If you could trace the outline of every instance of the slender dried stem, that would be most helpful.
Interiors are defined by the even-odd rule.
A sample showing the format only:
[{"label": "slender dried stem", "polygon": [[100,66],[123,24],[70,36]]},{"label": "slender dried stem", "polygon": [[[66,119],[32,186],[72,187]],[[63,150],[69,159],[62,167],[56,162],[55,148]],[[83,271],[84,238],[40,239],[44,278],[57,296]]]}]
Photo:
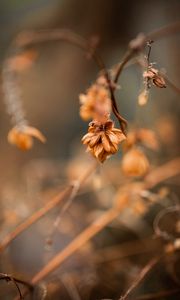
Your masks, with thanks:
[{"label": "slender dried stem", "polygon": [[152,188],[156,185],[170,178],[178,175],[179,173],[180,175],[180,158],[178,157],[158,167],[153,170],[146,176],[144,180],[146,185],[147,189]]},{"label": "slender dried stem", "polygon": [[65,190],[60,192],[59,194],[54,197],[46,204],[42,208],[38,210],[23,222],[15,228],[15,230],[6,235],[4,239],[0,244],[0,252],[4,250],[17,236],[23,232],[33,224],[39,220],[54,208],[58,205],[60,204],[60,202],[64,200],[71,192],[73,188],[73,186],[70,186],[65,189]]},{"label": "slender dried stem", "polygon": [[84,51],[91,54],[91,56],[95,62],[98,67],[100,71],[105,77],[107,82],[111,97],[111,100],[112,110],[119,122],[122,131],[125,133],[125,128],[127,124],[127,122],[119,113],[116,101],[114,94],[114,90],[109,73],[102,59],[95,49],[96,48],[92,47],[90,42],[89,42],[85,39],[71,31],[66,29],[54,29],[50,30],[41,30],[34,32],[21,33],[15,41],[15,46],[18,47],[26,47],[33,44],[51,41],[57,41],[59,40],[67,42],[79,47],[80,48]]},{"label": "slender dried stem", "polygon": [[66,247],[61,251],[46,265],[35,275],[31,281],[32,284],[35,284],[46,277],[58,267],[68,258],[79,249],[88,241],[91,239],[99,232],[111,222],[120,214],[117,210],[111,209],[105,213],[95,221],[83,231]]},{"label": "slender dried stem", "polygon": [[[127,206],[127,202],[122,197],[122,202],[119,198],[119,205],[111,209],[105,213],[91,224],[85,229],[71,242],[45,265],[32,279],[31,284],[36,284],[45,278],[52,272],[56,269],[67,259],[73,254],[81,248],[84,244],[90,240],[97,234],[101,231],[109,224],[119,216],[120,212]],[[180,159],[178,158],[164,165],[157,168],[157,169],[151,172],[158,174],[162,172],[164,173],[164,176],[160,176],[161,180],[167,179],[180,173],[180,168],[176,169],[175,167],[176,172],[168,172],[169,166],[174,168],[174,167]],[[146,180],[144,185],[148,188],[154,187],[155,185],[161,183],[158,177],[153,175],[155,180],[153,182]],[[152,265],[156,261],[156,259],[152,259]],[[28,291],[24,291],[23,295],[27,295]],[[146,267],[145,269],[144,273],[146,271]],[[20,298],[16,298],[16,300],[18,299]],[[151,175],[150,172],[149,176]],[[131,196],[131,190],[130,193]]]},{"label": "slender dried stem", "polygon": [[123,296],[121,296],[119,300],[123,300],[127,299],[127,298],[132,291],[133,291],[149,272],[160,260],[162,256],[158,256],[149,261],[147,265],[143,268],[138,276],[134,281],[132,284]]},{"label": "slender dried stem", "polygon": [[11,275],[3,273],[0,273],[0,280],[4,280],[8,282],[10,281],[14,283],[17,289],[19,294],[19,298],[22,299],[23,299],[23,298],[20,288],[18,284],[21,284],[29,288],[29,290],[33,290],[34,286],[33,288],[33,285],[28,282],[25,281],[17,278]]},{"label": "slender dried stem", "polygon": [[[119,216],[120,212],[127,206],[127,201],[123,201],[123,198],[122,201],[120,199],[118,209],[116,207],[111,209],[105,213],[99,218],[96,220],[73,240],[72,242],[57,255],[39,272],[33,277],[32,282],[33,284],[36,283],[44,278],[62,264],[62,262],[83,246],[85,243],[91,239],[98,233],[106,226]],[[156,172],[161,173],[162,171],[166,174],[166,178],[164,175],[163,180],[180,173],[180,169],[179,167],[175,174],[175,172],[169,173],[167,172],[169,168],[170,162],[169,163],[165,165],[158,168],[157,168]],[[170,163],[174,166],[178,162],[175,160]],[[156,178],[158,184],[160,182],[157,176]],[[153,185],[154,187],[156,184],[154,180]],[[146,184],[149,184],[148,180]],[[154,172],[156,171],[151,171]],[[151,185],[152,187],[152,182]]]},{"label": "slender dried stem", "polygon": [[79,189],[96,168],[97,166],[97,161],[93,164],[89,166],[91,167],[87,169],[85,173],[81,175],[79,179],[73,184],[63,190],[54,197],[43,207],[37,211],[18,226],[17,226],[15,230],[8,234],[0,244],[0,252],[4,250],[17,236],[43,217],[63,201],[66,199],[68,201],[69,197],[72,200],[77,194],[79,190]]},{"label": "slender dried stem", "polygon": [[114,76],[114,82],[117,83],[120,75],[125,66],[133,57],[141,52],[145,46],[147,41],[150,40],[156,40],[169,35],[178,33],[180,30],[180,23],[178,20],[178,22],[162,27],[147,34],[146,35],[142,34],[138,35],[136,39],[132,40],[129,44],[129,47],[122,60],[119,64],[116,70],[116,72]]}]

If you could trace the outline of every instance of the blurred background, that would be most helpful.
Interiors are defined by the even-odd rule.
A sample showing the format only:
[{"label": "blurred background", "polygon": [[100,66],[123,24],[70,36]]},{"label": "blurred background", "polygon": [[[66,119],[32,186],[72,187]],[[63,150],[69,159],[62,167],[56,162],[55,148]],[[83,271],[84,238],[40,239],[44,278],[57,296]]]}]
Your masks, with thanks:
[{"label": "blurred background", "polygon": [[[82,121],[79,116],[79,102],[78,95],[85,92],[88,87],[95,81],[99,71],[93,61],[86,59],[86,55],[79,49],[64,42],[58,41],[35,44],[33,48],[37,54],[37,58],[31,67],[20,73],[18,80],[22,93],[23,106],[30,124],[41,130],[48,139],[45,145],[35,142],[33,149],[28,152],[22,152],[7,143],[7,134],[11,126],[3,100],[2,83],[0,87],[0,166],[1,170],[0,181],[0,240],[19,223],[34,211],[42,206],[64,184],[81,172],[76,168],[82,163],[83,169],[89,159],[80,141],[87,130],[88,123]],[[125,1],[119,0],[77,0],[16,0],[12,1],[0,0],[0,59],[1,71],[9,50],[13,50],[12,42],[19,33],[30,30],[63,28],[72,30],[86,38],[99,37],[98,51],[109,69],[121,60],[127,48],[129,41],[141,32],[147,33],[158,28],[179,20],[180,4],[178,0]],[[86,222],[80,221],[82,213],[87,215],[87,223],[91,220],[94,212],[109,207],[112,190],[104,192],[98,196],[94,191],[90,193],[86,191],[86,197],[80,196],[63,222],[66,229],[62,229],[57,233],[54,246],[50,253],[45,251],[45,242],[48,229],[52,224],[56,214],[37,224],[17,238],[10,246],[7,253],[2,254],[0,261],[0,269],[5,273],[15,273],[28,279],[56,252],[75,236],[85,226]],[[142,88],[142,74],[140,69],[134,65],[127,68],[122,75],[119,82],[121,89],[117,91],[117,101],[122,115],[128,120],[129,124],[136,124],[156,130],[161,142],[161,150],[154,155],[152,164],[157,165],[178,155],[178,133],[179,95],[170,88],[162,89],[152,88],[148,104],[143,107],[137,107],[138,94]],[[127,283],[126,276],[119,271],[119,264],[111,265],[111,276],[109,272],[109,266],[105,265],[104,275],[92,262],[87,265],[87,257],[95,245],[90,243],[85,249],[81,259],[77,256],[57,274],[55,282],[51,282],[52,295],[49,299],[72,299],[67,292],[57,292],[57,278],[65,290],[72,282],[72,278],[78,277],[78,288],[83,299],[116,299],[121,293]],[[165,71],[173,83],[180,87],[179,50],[180,35],[176,34],[159,40],[152,45],[151,61],[157,63],[157,68]],[[119,229],[118,225],[110,229],[95,242],[99,247],[130,239],[136,235],[126,228]],[[109,160],[103,172],[104,184],[116,186],[121,154],[118,154],[115,159],[118,163],[111,175],[108,168],[112,166]],[[0,299],[12,299],[8,287],[0,287]],[[135,264],[126,260],[123,264],[126,271],[131,269],[132,273],[137,271]],[[162,278],[161,287],[167,285],[168,278]],[[177,189],[177,183],[171,183],[175,193]],[[85,274],[85,281],[79,279],[80,274]],[[148,224],[146,230],[139,230],[145,236],[148,230]],[[68,274],[77,273],[70,278]],[[73,228],[75,222],[78,228]]]}]

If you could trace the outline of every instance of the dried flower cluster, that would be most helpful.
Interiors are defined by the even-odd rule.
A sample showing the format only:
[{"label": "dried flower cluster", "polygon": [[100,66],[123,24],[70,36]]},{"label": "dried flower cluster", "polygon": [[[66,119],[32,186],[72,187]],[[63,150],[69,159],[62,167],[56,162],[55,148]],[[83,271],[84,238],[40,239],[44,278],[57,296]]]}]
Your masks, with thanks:
[{"label": "dried flower cluster", "polygon": [[88,133],[84,136],[82,140],[83,144],[87,145],[87,151],[91,152],[93,156],[97,158],[100,162],[104,162],[108,156],[112,155],[118,151],[118,144],[122,142],[126,137],[125,136],[120,129],[114,128],[114,123],[110,120],[108,120],[104,123],[103,123],[96,121],[91,122],[89,125]]},{"label": "dried flower cluster", "polygon": [[149,91],[152,85],[152,84],[157,87],[160,88],[166,88],[166,84],[164,79],[162,75],[159,71],[159,70],[153,67],[154,63],[150,63],[149,59],[150,61],[151,46],[153,42],[154,41],[148,41],[147,44],[148,49],[148,53],[145,57],[145,60],[142,62],[141,60],[140,63],[143,67],[146,67],[146,69],[143,73],[144,83],[144,88],[141,92],[138,97],[138,104],[141,106],[145,105],[147,103],[149,96]]},{"label": "dried flower cluster", "polygon": [[39,140],[43,143],[47,142],[46,141],[46,139],[42,133],[37,129],[26,125],[27,126],[19,126],[13,127],[8,134],[8,139],[9,143],[15,145],[22,150],[28,150],[32,148],[33,144],[33,137],[37,138]]},{"label": "dried flower cluster", "polygon": [[143,91],[139,94],[138,99],[138,104],[141,106],[145,105],[147,103],[149,95],[149,91],[151,87],[152,84],[157,87],[160,88],[166,88],[166,84],[164,79],[162,75],[160,74],[158,70],[152,67],[152,64],[150,64],[147,69],[147,70],[143,72],[144,83],[145,87]]},{"label": "dried flower cluster", "polygon": [[122,162],[122,169],[123,173],[127,176],[131,176],[136,177],[143,176],[148,172],[150,164],[146,156],[143,152],[142,150],[137,147],[134,147],[128,151],[123,157]]},{"label": "dried flower cluster", "polygon": [[139,145],[142,145],[153,150],[158,150],[159,146],[159,144],[156,136],[154,132],[151,130],[143,128],[139,128],[141,129],[134,130],[129,132],[126,140],[123,146],[125,153],[122,160],[122,169],[123,173],[127,176],[131,176],[135,177],[140,176],[144,176],[149,170],[150,165],[148,159],[141,149],[140,150]]},{"label": "dried flower cluster", "polygon": [[110,119],[111,105],[111,101],[108,90],[106,80],[102,76],[98,78],[95,84],[90,87],[87,91],[87,95],[81,94],[80,97],[80,104],[81,102],[80,113],[81,117],[85,120],[92,119],[92,122],[90,122],[88,132],[82,139],[83,144],[87,145],[87,151],[89,152],[102,163],[111,155],[118,151],[118,145],[126,138],[122,131],[114,127],[114,122]]},{"label": "dried flower cluster", "polygon": [[151,80],[153,84],[157,87],[162,88],[166,88],[166,84],[164,78],[160,75],[158,70],[154,68],[153,69],[151,65],[150,67],[149,65],[148,70],[143,73],[143,77],[149,81],[150,82]]},{"label": "dried flower cluster", "polygon": [[100,118],[104,120],[104,116],[105,118],[111,111],[111,101],[109,96],[109,92],[104,82],[103,78],[101,79],[100,79],[88,89],[86,94],[80,94],[79,98],[80,100],[81,107],[80,108],[80,115],[82,119],[86,121],[92,119],[97,119],[99,120]]}]

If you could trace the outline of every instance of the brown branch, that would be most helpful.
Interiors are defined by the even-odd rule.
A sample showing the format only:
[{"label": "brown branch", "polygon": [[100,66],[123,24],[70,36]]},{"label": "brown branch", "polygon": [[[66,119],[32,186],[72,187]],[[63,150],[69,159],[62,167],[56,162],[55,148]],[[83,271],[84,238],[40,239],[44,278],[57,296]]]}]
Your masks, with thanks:
[{"label": "brown branch", "polygon": [[14,43],[16,47],[26,47],[33,44],[45,42],[50,41],[57,41],[59,40],[67,42],[72,44],[91,54],[91,56],[97,65],[101,73],[105,76],[108,86],[111,97],[112,110],[119,122],[121,130],[125,135],[125,129],[127,125],[127,122],[119,113],[114,94],[114,89],[112,84],[111,79],[104,63],[102,59],[95,49],[92,46],[90,42],[89,42],[85,39],[71,31],[66,29],[54,29],[50,30],[41,30],[34,32],[29,32],[20,34],[17,38]]},{"label": "brown branch", "polygon": [[[127,196],[122,194],[122,195],[118,202],[118,206],[116,206],[105,213],[98,219],[95,221],[80,234],[66,247],[56,256],[38,273],[33,277],[32,282],[33,284],[36,283],[44,278],[50,273],[54,270],[61,265],[61,263],[75,252],[88,241],[93,237],[106,226],[116,218],[118,217],[120,212],[127,206],[128,197]],[[156,171],[158,174],[162,172],[166,173],[166,176],[160,178],[163,180],[175,175],[175,172],[171,172],[167,173],[168,168],[173,166],[177,164],[177,160],[174,160],[160,167],[156,169],[158,170],[151,171],[154,173]],[[157,182],[157,185],[160,181],[159,178],[153,174],[153,177],[155,177]],[[150,183],[148,180],[147,183],[150,187]],[[154,180],[153,185],[154,187],[156,184]],[[178,172],[180,172],[180,168],[178,168]],[[152,184],[151,182],[151,186],[152,188]],[[150,172],[149,177],[151,174]],[[177,175],[177,170],[176,173]]]},{"label": "brown branch", "polygon": [[170,178],[178,175],[179,173],[180,175],[180,158],[178,157],[156,168],[149,173],[144,179],[145,185],[147,189],[153,188],[156,185]]},{"label": "brown branch", "polygon": [[61,251],[46,265],[33,277],[31,283],[34,284],[38,283],[41,280],[45,278],[58,267],[68,258],[79,249],[88,241],[104,228],[106,226],[116,218],[119,214],[119,212],[113,209],[111,209],[105,213],[84,230],[71,242]]},{"label": "brown branch", "polygon": [[154,30],[154,31],[149,32],[151,33],[146,34],[147,39],[156,40],[158,40],[172,34],[176,34],[180,32],[180,21],[178,21],[173,23],[172,23],[159,28]]},{"label": "brown branch", "polygon": [[46,204],[42,208],[38,210],[23,222],[15,228],[15,230],[6,235],[2,242],[0,244],[0,252],[4,250],[16,237],[28,228],[33,224],[39,220],[44,216],[50,211],[54,208],[70,194],[73,188],[73,186],[69,186],[71,187],[67,187],[64,191],[62,191],[57,195],[54,197]]},{"label": "brown branch", "polygon": [[17,236],[43,217],[63,201],[68,198],[71,197],[71,201],[77,194],[80,188],[86,180],[92,173],[95,169],[97,165],[97,161],[95,163],[91,165],[89,169],[83,174],[80,177],[76,182],[63,190],[54,197],[43,207],[37,211],[18,226],[15,229],[15,230],[8,234],[0,244],[0,252],[4,250]]},{"label": "brown branch", "polygon": [[174,90],[176,93],[180,94],[180,88],[173,83],[169,78],[168,76],[161,72],[158,73],[165,79],[165,80],[170,88]]},{"label": "brown branch", "polygon": [[120,63],[119,64],[116,70],[116,74],[114,76],[114,83],[117,83],[122,71],[125,66],[133,57],[141,52],[145,46],[147,41],[150,40],[156,40],[169,35],[170,34],[175,34],[179,32],[180,30],[180,22],[175,22],[177,23],[170,24],[166,26],[162,27],[147,34],[142,34],[144,33],[139,34],[136,38],[129,43],[129,46],[127,51],[124,57]]},{"label": "brown branch", "polygon": [[[119,216],[120,212],[125,208],[126,208],[129,200],[128,194],[123,195],[123,192],[120,199],[118,199],[118,203],[115,204],[114,208],[109,210],[91,224],[85,229],[76,237],[62,250],[47,263],[31,280],[31,284],[36,284],[45,278],[52,272],[56,269],[67,259],[73,254],[81,248],[84,244],[90,240],[97,234],[101,231],[109,224]],[[176,159],[162,166],[151,172],[153,173],[156,171],[157,174],[165,171],[166,176],[160,178],[163,180],[173,176],[177,175],[180,171],[178,168],[178,172],[172,172],[168,173],[168,167],[172,165],[176,165],[177,161]],[[156,183],[154,179],[153,183],[148,181],[144,183],[147,188],[155,187]],[[155,176],[156,180],[157,180],[157,184],[160,183],[159,177]],[[29,292],[26,290],[23,294],[24,296]],[[156,261],[156,259],[153,259],[150,265]],[[149,268],[147,267],[144,272]],[[152,174],[150,172],[149,176]],[[130,193],[131,196],[131,190]],[[169,173],[169,177],[168,176]]]},{"label": "brown branch", "polygon": [[119,260],[125,257],[128,257],[133,256],[139,254],[143,254],[151,252],[151,253],[155,252],[162,251],[162,243],[160,239],[155,239],[151,236],[148,237],[140,241],[131,241],[125,242],[119,246],[118,245],[106,247],[102,249],[96,251],[94,258],[96,263],[100,264],[106,262],[110,262],[115,260]]}]

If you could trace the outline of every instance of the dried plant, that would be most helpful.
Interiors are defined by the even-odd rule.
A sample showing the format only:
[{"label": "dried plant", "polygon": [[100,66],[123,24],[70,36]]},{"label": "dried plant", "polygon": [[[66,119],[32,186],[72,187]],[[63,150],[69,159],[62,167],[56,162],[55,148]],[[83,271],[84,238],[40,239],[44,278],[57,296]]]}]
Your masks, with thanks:
[{"label": "dried plant", "polygon": [[[101,299],[96,297],[97,283],[96,276],[99,269],[99,264],[108,269],[102,275],[103,281],[99,284],[104,296],[105,279],[109,283],[108,278],[117,271],[114,261],[118,260],[118,285],[112,279],[112,290],[116,293],[115,299],[128,299],[151,271],[163,262],[163,269],[170,265],[169,272],[174,283],[172,290],[158,291],[155,295],[135,297],[132,299],[152,299],[178,294],[180,290],[179,286],[180,280],[175,270],[175,262],[179,257],[180,244],[179,233],[179,219],[180,205],[176,198],[173,203],[173,192],[166,187],[166,182],[176,178],[180,173],[180,157],[175,157],[158,165],[149,153],[155,153],[160,150],[161,144],[157,134],[154,130],[134,125],[133,129],[128,130],[126,120],[119,112],[116,96],[119,78],[128,63],[135,63],[143,69],[143,88],[137,100],[140,106],[147,103],[149,93],[152,85],[159,88],[172,87],[178,93],[179,89],[167,79],[150,61],[152,41],[164,36],[178,32],[180,28],[180,23],[176,23],[147,34],[140,34],[129,43],[127,51],[121,61],[111,70],[107,69],[96,48],[96,41],[89,41],[68,30],[46,30],[23,33],[16,39],[12,45],[16,50],[16,54],[11,55],[5,60],[2,72],[3,80],[4,99],[7,111],[11,117],[13,127],[8,134],[8,141],[22,150],[30,150],[33,145],[33,137],[45,144],[46,138],[39,130],[29,125],[23,108],[20,84],[17,77],[34,64],[38,57],[35,45],[47,41],[62,40],[80,48],[85,52],[86,56],[94,61],[98,67],[97,77],[87,90],[79,95],[80,105],[80,117],[85,121],[90,121],[88,131],[81,140],[91,155],[83,171],[80,169],[78,178],[63,185],[59,191],[52,197],[50,192],[46,194],[40,193],[41,198],[46,199],[41,208],[37,209],[12,230],[5,234],[0,243],[0,253],[4,251],[22,233],[27,234],[26,230],[39,221],[43,225],[41,229],[45,239],[42,255],[44,261],[50,255],[49,259],[43,265],[29,280],[21,280],[14,276],[1,273],[0,279],[11,281],[15,284],[18,291],[16,299],[22,299],[31,292],[31,296],[40,299],[63,299],[63,288],[68,291],[65,299]],[[96,203],[94,210],[93,203],[89,213],[85,205],[75,203],[74,199],[83,195],[93,194]],[[162,227],[163,219],[168,217],[172,213],[176,214],[177,219],[173,223],[173,233]],[[54,236],[56,232],[65,236],[66,242],[59,248],[55,250]],[[137,239],[130,241],[127,246],[123,240],[123,225]],[[118,234],[117,241],[109,242],[107,226],[110,231],[113,226],[118,228]],[[73,255],[77,255],[77,261],[65,267],[64,275],[59,268],[66,260],[71,259]],[[107,247],[98,248],[94,239],[98,234],[102,234],[101,243],[106,243]],[[121,144],[121,160],[117,157],[106,163],[106,159],[117,153]],[[145,219],[155,207],[156,211],[153,215],[153,219],[150,226]],[[130,258],[134,255],[139,255],[136,263]],[[142,237],[141,228],[145,228],[146,237]],[[51,273],[55,274],[55,284],[50,278]],[[124,284],[120,287],[120,277],[124,278]],[[40,219],[44,217],[48,218],[47,224]],[[95,280],[88,279],[88,271]],[[23,50],[33,45],[34,50]],[[69,217],[65,215],[66,211],[73,213]],[[76,169],[70,161],[70,168]],[[86,293],[82,287],[85,281]],[[119,259],[124,259],[121,267]],[[79,275],[84,270],[85,276]],[[80,164],[83,157],[80,153]],[[146,254],[141,258],[141,252]],[[49,215],[53,210],[54,216]],[[25,286],[20,289],[19,284]],[[170,262],[171,256],[175,259]],[[157,92],[162,93],[160,88]],[[160,188],[159,184],[165,186]]]}]

